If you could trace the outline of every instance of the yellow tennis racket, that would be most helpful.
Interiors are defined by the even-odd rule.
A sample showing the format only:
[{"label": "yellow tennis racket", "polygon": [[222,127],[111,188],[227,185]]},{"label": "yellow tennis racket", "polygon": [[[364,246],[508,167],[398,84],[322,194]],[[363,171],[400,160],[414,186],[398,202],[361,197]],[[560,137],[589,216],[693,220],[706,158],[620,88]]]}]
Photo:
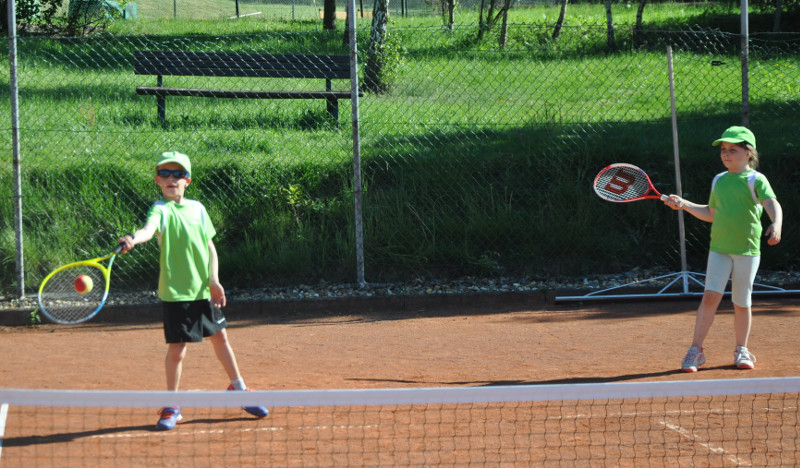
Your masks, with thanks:
[{"label": "yellow tennis racket", "polygon": [[[40,286],[38,293],[38,299],[39,311],[50,320],[58,324],[75,324],[85,322],[96,316],[105,304],[108,297],[110,285],[110,274],[116,255],[123,249],[123,244],[119,244],[110,254],[105,256],[64,265],[54,270],[45,277]],[[102,263],[107,261],[107,266]]]}]

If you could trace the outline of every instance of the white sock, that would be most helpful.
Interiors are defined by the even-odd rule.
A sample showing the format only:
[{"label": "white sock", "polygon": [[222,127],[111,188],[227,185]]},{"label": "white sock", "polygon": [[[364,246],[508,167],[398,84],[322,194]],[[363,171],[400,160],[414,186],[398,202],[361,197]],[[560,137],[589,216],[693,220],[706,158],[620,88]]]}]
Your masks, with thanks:
[{"label": "white sock", "polygon": [[236,379],[231,381],[231,384],[234,390],[245,390],[246,388],[244,381],[240,378],[241,379]]}]

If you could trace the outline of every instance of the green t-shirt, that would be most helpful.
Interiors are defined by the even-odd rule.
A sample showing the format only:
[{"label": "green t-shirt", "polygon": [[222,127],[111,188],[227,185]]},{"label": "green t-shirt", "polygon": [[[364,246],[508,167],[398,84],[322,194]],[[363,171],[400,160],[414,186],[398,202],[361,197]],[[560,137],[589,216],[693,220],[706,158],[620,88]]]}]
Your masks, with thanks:
[{"label": "green t-shirt", "polygon": [[[725,172],[720,174],[714,179],[708,205],[714,209],[714,217],[711,228],[711,237],[710,250],[715,252],[738,255],[759,256],[762,230],[761,217],[763,210],[761,202],[770,198],[775,198],[775,194],[765,176],[757,171],[750,170],[743,173],[735,173]],[[757,204],[754,195],[758,200]],[[753,184],[751,189],[751,179]]]},{"label": "green t-shirt", "polygon": [[210,254],[207,242],[215,236],[216,232],[204,206],[198,201],[186,200],[181,205],[162,199],[152,205],[147,214],[147,223],[154,222],[158,227],[156,232],[160,248],[159,299],[169,302],[202,300],[210,298],[209,279],[209,262]]}]

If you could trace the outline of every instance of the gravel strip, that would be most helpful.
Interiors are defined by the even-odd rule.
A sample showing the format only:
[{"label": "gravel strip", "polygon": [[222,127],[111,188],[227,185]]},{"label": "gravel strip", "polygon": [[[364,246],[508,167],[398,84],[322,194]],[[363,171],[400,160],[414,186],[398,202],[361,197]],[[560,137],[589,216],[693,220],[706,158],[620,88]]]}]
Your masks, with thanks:
[{"label": "gravel strip", "polygon": [[[579,291],[584,293],[627,285],[634,287],[663,287],[675,279],[675,272],[657,269],[636,269],[622,274],[598,275],[584,277],[512,278],[476,278],[468,277],[456,280],[428,281],[417,280],[403,283],[368,283],[364,288],[353,284],[337,284],[322,282],[312,285],[279,286],[250,289],[228,289],[226,293],[230,301],[278,301],[349,297],[375,297],[496,293],[543,291]],[[158,303],[156,291],[130,292],[112,290],[107,305],[144,305]],[[800,282],[800,272],[773,272],[765,271],[759,273],[755,282],[785,289],[796,289]],[[35,294],[24,298],[0,297],[0,310],[31,310],[37,307]]]}]

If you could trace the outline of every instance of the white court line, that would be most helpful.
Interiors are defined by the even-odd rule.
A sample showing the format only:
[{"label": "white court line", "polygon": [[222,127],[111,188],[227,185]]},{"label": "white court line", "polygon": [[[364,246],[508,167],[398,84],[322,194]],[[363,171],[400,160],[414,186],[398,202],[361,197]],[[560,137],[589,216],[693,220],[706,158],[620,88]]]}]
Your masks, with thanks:
[{"label": "white court line", "polygon": [[[178,435],[185,436],[188,434],[200,435],[211,434],[221,434],[235,432],[245,433],[252,432],[269,432],[286,431],[290,429],[286,427],[276,427],[276,426],[230,430],[221,429],[192,431],[190,432],[180,430],[181,422],[175,429],[170,431],[158,431],[158,434],[163,436]],[[380,425],[340,425],[334,426],[321,425],[317,426],[300,426],[291,429],[305,431],[308,430],[324,430],[331,429],[335,430],[364,429],[371,429],[378,428]],[[154,433],[149,432],[134,434],[123,434],[101,435],[91,436],[91,438],[104,439],[121,439],[126,438],[128,439],[146,437],[154,437]]]},{"label": "white court line", "polygon": [[732,454],[728,454],[722,447],[715,447],[707,443],[699,441],[696,435],[678,425],[671,424],[665,421],[661,421],[659,422],[667,428],[676,432],[685,438],[705,448],[710,452],[714,454],[723,454],[730,461],[738,466],[751,466],[753,465],[743,460]]},{"label": "white court line", "polygon": [[2,439],[4,436],[6,424],[8,409],[8,404],[2,404],[0,407],[0,462],[2,459]]}]

